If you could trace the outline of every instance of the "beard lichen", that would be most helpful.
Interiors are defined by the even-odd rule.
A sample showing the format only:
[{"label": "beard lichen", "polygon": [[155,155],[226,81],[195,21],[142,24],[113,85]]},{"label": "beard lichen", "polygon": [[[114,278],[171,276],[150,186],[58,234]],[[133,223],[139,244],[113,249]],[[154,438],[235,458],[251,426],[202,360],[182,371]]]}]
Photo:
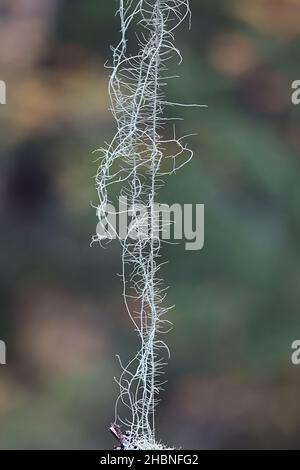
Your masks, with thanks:
[{"label": "beard lichen", "polygon": [[[103,220],[107,219],[107,207],[120,197],[126,197],[131,206],[131,225],[137,236],[118,237],[122,250],[122,276],[124,302],[140,341],[140,349],[126,365],[118,356],[122,371],[117,381],[120,391],[115,410],[115,429],[124,429],[117,438],[124,449],[169,449],[156,441],[155,424],[155,411],[163,384],[162,375],[170,352],[162,337],[172,326],[166,315],[170,307],[165,306],[166,289],[160,276],[161,256],[160,222],[157,218],[154,209],[156,198],[165,177],[174,173],[192,159],[193,154],[184,143],[184,137],[176,137],[175,123],[171,123],[172,137],[164,137],[172,119],[164,115],[164,108],[183,105],[167,101],[165,91],[169,79],[176,78],[168,76],[168,64],[177,56],[181,62],[180,52],[175,46],[174,32],[186,18],[190,18],[189,0],[121,0],[118,12],[121,25],[121,40],[113,50],[113,62],[110,68],[109,94],[111,101],[111,111],[117,126],[116,133],[111,142],[101,149],[100,164],[96,177],[99,198],[98,215]],[[149,231],[145,237],[145,221],[139,212],[140,204],[147,208]],[[102,236],[96,235],[93,241],[104,242]],[[134,36],[133,52],[129,49]]]}]

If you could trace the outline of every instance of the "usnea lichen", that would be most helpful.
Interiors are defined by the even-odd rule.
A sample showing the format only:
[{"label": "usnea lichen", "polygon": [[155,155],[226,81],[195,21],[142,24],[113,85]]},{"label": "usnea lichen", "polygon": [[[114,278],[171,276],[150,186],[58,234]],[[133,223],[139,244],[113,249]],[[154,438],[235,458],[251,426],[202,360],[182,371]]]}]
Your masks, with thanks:
[{"label": "usnea lichen", "polygon": [[[126,197],[131,208],[131,229],[137,236],[118,237],[122,248],[122,277],[125,306],[140,340],[140,349],[126,365],[118,358],[123,371],[117,381],[120,388],[120,394],[117,400],[115,421],[126,431],[126,442],[123,447],[129,449],[161,449],[165,447],[156,442],[155,427],[155,411],[162,385],[162,376],[170,352],[161,336],[170,329],[170,322],[166,317],[169,307],[165,306],[166,290],[160,277],[161,257],[160,221],[156,217],[154,206],[159,189],[165,177],[174,173],[192,159],[193,154],[184,143],[184,138],[177,138],[174,123],[171,138],[164,137],[172,119],[164,115],[165,108],[182,105],[167,101],[165,91],[169,79],[174,78],[168,76],[168,63],[177,56],[181,62],[180,52],[175,46],[174,32],[186,18],[190,18],[189,0],[120,0],[119,14],[121,25],[121,40],[114,49],[109,86],[112,113],[117,126],[117,131],[111,142],[101,149],[100,164],[96,177],[99,198],[98,215],[109,223],[106,207],[120,197]],[[147,219],[138,211],[141,205],[148,208]],[[103,242],[98,233],[93,240]]]}]

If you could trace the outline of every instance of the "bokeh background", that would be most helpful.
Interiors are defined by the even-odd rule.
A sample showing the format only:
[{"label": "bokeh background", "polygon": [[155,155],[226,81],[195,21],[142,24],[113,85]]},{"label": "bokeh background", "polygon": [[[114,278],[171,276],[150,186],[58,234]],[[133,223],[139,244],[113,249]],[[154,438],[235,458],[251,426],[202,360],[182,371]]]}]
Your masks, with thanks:
[{"label": "bokeh background", "polygon": [[[168,90],[170,100],[209,104],[209,109],[179,109],[185,119],[177,128],[182,134],[199,133],[189,141],[195,153],[194,161],[169,180],[161,194],[161,202],[205,203],[206,209],[206,247],[200,252],[186,252],[183,244],[164,247],[163,257],[170,260],[163,273],[169,286],[169,303],[177,305],[169,315],[175,326],[168,339],[172,355],[167,372],[168,385],[157,414],[158,435],[165,443],[188,449],[273,448],[300,448],[300,369],[291,364],[291,342],[300,337],[300,187],[299,183],[300,107],[291,105],[291,82],[300,78],[300,2],[296,0],[191,0],[193,27],[189,33],[187,23],[178,33],[178,43],[185,60],[179,71],[176,63],[172,66],[181,79],[171,81]],[[114,15],[117,0],[0,0],[0,79],[7,81],[7,105],[0,107],[1,176],[0,183],[1,251],[0,284],[0,338],[7,343],[7,365],[0,367],[0,449],[110,449],[115,444],[108,432],[118,391],[112,377],[120,373],[115,354],[128,358],[136,348],[136,340],[122,303],[120,278],[120,253],[116,243],[105,249],[89,245],[98,220],[90,203],[97,203],[94,179],[97,167],[92,152],[112,136],[115,128],[108,110],[107,71],[102,65],[112,56],[109,46],[119,39],[118,19]]]}]

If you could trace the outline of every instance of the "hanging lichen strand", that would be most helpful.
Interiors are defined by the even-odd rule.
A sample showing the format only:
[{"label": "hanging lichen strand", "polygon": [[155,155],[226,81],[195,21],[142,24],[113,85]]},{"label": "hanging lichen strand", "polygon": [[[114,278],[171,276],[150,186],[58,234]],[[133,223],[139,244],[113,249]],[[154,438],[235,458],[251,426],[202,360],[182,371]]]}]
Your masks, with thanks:
[{"label": "hanging lichen strand", "polygon": [[[120,361],[122,373],[118,381],[120,393],[116,406],[116,422],[122,425],[123,438],[121,443],[124,448],[153,449],[162,448],[155,440],[155,410],[162,384],[161,377],[169,352],[161,336],[169,330],[170,322],[165,318],[169,308],[164,305],[165,289],[159,276],[161,239],[159,235],[162,223],[154,210],[158,189],[162,184],[164,176],[174,173],[192,158],[192,152],[186,148],[183,139],[176,139],[175,127],[170,129],[172,138],[165,137],[170,119],[164,115],[164,107],[177,105],[166,100],[164,90],[170,77],[167,76],[168,62],[178,56],[181,63],[180,53],[174,44],[174,30],[190,15],[189,0],[120,0],[121,40],[113,52],[109,90],[111,101],[111,110],[117,125],[117,131],[111,143],[98,151],[102,153],[100,166],[96,178],[99,197],[98,217],[106,222],[111,238],[118,238],[122,248],[122,273],[124,301],[129,315],[139,336],[140,350],[126,366]],[[120,198],[127,198],[131,219],[130,228],[126,235],[117,233],[112,226],[107,207]],[[134,52],[129,51],[128,37],[134,37]],[[93,239],[102,242],[104,237],[98,233]],[[119,216],[124,215],[119,208]],[[148,210],[140,211],[141,206]]]}]

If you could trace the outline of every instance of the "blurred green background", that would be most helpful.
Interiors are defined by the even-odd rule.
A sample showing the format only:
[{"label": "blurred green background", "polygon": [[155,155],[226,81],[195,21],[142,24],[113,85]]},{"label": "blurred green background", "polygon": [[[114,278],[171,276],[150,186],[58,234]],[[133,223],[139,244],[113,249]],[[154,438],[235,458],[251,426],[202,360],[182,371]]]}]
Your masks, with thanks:
[{"label": "blurred green background", "polygon": [[[183,244],[164,247],[163,258],[171,260],[164,270],[165,282],[170,285],[168,304],[177,304],[169,315],[175,327],[167,338],[172,354],[167,373],[168,382],[157,416],[158,437],[168,444],[188,449],[255,448],[300,448],[300,369],[291,364],[291,342],[300,337],[300,187],[299,183],[300,109],[291,104],[291,82],[300,78],[300,2],[293,0],[190,0],[194,18],[190,33],[186,23],[177,34],[184,61],[180,69],[174,62],[174,72],[182,77],[171,81],[168,90],[170,101],[209,104],[209,109],[178,109],[185,119],[177,127],[181,134],[199,133],[189,141],[195,153],[194,161],[168,180],[161,194],[161,202],[205,203],[206,209],[206,243],[202,252],[186,252]],[[121,299],[120,252],[116,243],[106,249],[89,245],[98,221],[91,203],[97,204],[94,177],[97,167],[91,152],[114,134],[114,124],[108,111],[107,72],[102,65],[112,57],[109,46],[119,40],[119,24],[114,14],[117,0],[0,0],[0,78],[7,82],[7,105],[0,108],[1,159],[0,200],[1,234],[0,305],[0,339],[7,341],[7,365],[0,368],[0,449],[109,449],[115,444],[108,432],[118,391],[112,377],[119,374],[116,353],[126,360],[135,351],[136,341]]]}]

